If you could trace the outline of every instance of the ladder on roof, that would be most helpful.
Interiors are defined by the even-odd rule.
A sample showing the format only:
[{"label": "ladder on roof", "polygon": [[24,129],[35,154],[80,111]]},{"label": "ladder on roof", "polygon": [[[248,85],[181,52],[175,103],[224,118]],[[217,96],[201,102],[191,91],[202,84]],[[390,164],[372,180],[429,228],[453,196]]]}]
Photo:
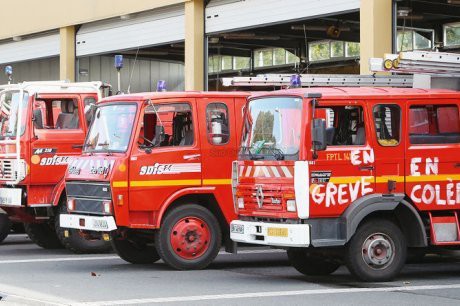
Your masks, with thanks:
[{"label": "ladder on roof", "polygon": [[409,51],[396,54],[385,54],[383,58],[370,58],[370,71],[375,72],[385,71],[387,72],[411,74],[417,73],[421,74],[440,75],[458,77],[460,77],[460,54],[428,51]]},{"label": "ladder on roof", "polygon": [[[412,76],[391,76],[369,75],[338,74],[334,75],[322,74],[299,74],[301,87],[413,87],[413,80]],[[268,74],[266,75],[260,75],[252,77],[238,77],[222,78],[223,86],[229,87],[232,86],[249,86],[254,87],[258,86],[263,87],[286,87],[291,85],[291,79],[292,75],[286,74]]]}]

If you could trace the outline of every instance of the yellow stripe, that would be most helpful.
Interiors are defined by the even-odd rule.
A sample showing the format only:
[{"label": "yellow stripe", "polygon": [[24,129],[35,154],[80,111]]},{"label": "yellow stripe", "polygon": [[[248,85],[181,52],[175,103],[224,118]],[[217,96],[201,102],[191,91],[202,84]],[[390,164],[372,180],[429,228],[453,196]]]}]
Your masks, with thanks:
[{"label": "yellow stripe", "polygon": [[113,187],[116,188],[128,187],[128,182],[126,181],[114,181],[113,183]]},{"label": "yellow stripe", "polygon": [[203,179],[203,185],[231,185],[232,181],[231,179]]},{"label": "yellow stripe", "polygon": [[404,176],[394,176],[388,175],[390,176],[382,176],[376,177],[376,183],[386,183],[390,180],[398,182],[404,182]]},{"label": "yellow stripe", "polygon": [[330,182],[336,184],[341,184],[354,183],[361,180],[364,177],[364,180],[367,182],[373,182],[374,178],[373,176],[350,176],[346,177],[345,176],[343,177],[332,177],[330,178]]},{"label": "yellow stripe", "polygon": [[456,180],[460,180],[460,174],[442,174],[438,175],[431,175],[411,176],[407,176],[406,178],[406,182],[416,182],[435,181],[441,181]]},{"label": "yellow stripe", "polygon": [[163,180],[141,181],[131,181],[130,183],[130,187],[149,187],[170,186],[192,186],[201,185],[201,180],[199,179],[191,179],[187,180]]}]

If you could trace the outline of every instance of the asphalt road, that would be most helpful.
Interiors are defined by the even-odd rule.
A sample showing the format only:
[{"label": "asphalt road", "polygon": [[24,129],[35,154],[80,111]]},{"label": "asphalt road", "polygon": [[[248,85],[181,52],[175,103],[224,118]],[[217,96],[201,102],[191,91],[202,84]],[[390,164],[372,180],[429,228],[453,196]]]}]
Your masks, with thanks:
[{"label": "asphalt road", "polygon": [[205,271],[173,271],[161,262],[150,265],[134,265],[126,263],[114,254],[98,255],[74,255],[64,250],[44,250],[31,243],[25,235],[11,235],[0,247],[0,305],[186,305],[347,305],[460,305],[460,253],[447,256],[428,256],[424,263],[407,265],[399,278],[392,282],[384,283],[362,283],[355,281],[344,266],[329,277],[312,278],[303,276],[289,266],[284,252],[257,248],[245,249],[238,255],[220,254],[215,262]]}]

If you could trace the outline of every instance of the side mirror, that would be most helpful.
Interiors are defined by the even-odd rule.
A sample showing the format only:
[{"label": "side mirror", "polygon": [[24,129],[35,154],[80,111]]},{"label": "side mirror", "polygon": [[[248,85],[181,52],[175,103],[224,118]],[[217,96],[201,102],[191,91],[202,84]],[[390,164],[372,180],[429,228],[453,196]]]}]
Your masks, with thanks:
[{"label": "side mirror", "polygon": [[314,152],[318,151],[322,151],[326,150],[327,146],[326,131],[326,124],[325,120],[317,118],[313,119],[312,126],[312,148]]}]

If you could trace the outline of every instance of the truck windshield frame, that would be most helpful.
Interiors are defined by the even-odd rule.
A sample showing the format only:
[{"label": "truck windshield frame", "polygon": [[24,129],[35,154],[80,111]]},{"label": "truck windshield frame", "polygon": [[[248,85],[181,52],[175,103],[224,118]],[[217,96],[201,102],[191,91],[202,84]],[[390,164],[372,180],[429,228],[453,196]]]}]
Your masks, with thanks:
[{"label": "truck windshield frame", "polygon": [[95,113],[84,144],[83,151],[85,153],[123,153],[127,152],[131,142],[134,126],[138,110],[138,105],[134,102],[119,102],[115,103],[109,103],[97,106]]},{"label": "truck windshield frame", "polygon": [[1,92],[0,93],[0,139],[3,139],[7,137],[16,137],[17,132],[18,128],[17,126],[17,122],[19,115],[18,111],[20,106],[22,112],[20,128],[20,136],[24,135],[25,130],[27,121],[29,94],[27,91],[22,91],[23,93],[22,104],[19,103],[21,92],[20,90],[6,90]]},{"label": "truck windshield frame", "polygon": [[238,159],[245,160],[298,160],[301,141],[301,129],[303,98],[296,96],[271,96],[253,99],[248,102],[247,107],[243,121],[243,135]]}]

